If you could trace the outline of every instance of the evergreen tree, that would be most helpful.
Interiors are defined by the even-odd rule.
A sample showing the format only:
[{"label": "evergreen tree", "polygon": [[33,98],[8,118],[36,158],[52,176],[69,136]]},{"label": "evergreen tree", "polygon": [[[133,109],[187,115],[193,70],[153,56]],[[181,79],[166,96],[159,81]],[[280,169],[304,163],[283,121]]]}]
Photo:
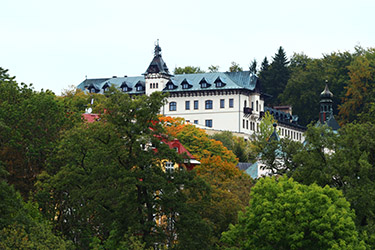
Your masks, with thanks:
[{"label": "evergreen tree", "polygon": [[262,83],[264,92],[271,95],[273,96],[267,101],[271,105],[277,105],[281,104],[279,95],[283,93],[289,79],[290,75],[288,67],[289,62],[286,56],[284,49],[280,46],[278,51],[273,58],[273,60],[269,68],[262,64],[262,73],[265,69],[266,75],[261,78]]},{"label": "evergreen tree", "polygon": [[254,74],[258,73],[257,72],[257,63],[256,59],[253,59],[253,60],[250,65],[249,67],[249,71]]},{"label": "evergreen tree", "polygon": [[261,87],[262,92],[266,93],[265,89],[266,83],[268,79],[268,74],[270,65],[269,64],[267,57],[265,57],[262,62],[261,65],[259,75],[259,79]]}]

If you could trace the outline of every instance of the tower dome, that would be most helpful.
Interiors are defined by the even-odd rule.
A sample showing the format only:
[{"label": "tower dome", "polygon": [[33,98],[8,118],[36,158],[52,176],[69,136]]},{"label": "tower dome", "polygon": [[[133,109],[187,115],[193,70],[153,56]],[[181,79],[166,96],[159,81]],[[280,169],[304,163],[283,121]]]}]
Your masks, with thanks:
[{"label": "tower dome", "polygon": [[326,82],[325,89],[321,92],[320,97],[322,99],[332,99],[333,97],[333,95],[328,88],[328,84]]}]

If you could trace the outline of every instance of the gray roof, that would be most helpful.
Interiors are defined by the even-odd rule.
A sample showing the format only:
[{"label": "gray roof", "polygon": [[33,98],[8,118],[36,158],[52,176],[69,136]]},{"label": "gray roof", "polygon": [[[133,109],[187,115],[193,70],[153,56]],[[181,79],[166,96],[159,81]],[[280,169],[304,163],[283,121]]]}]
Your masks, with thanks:
[{"label": "gray roof", "polygon": [[[252,91],[259,90],[258,78],[249,71],[244,71],[242,72],[222,72],[210,73],[190,74],[186,74],[171,76],[170,80],[167,85],[173,84],[174,85],[173,89],[168,89],[168,85],[163,91],[168,92],[194,91],[207,90],[230,89],[246,89]],[[109,78],[87,79],[80,83],[77,87],[83,90],[93,87],[98,91],[102,91],[103,87],[113,85],[118,88],[122,88],[125,84],[131,90],[126,93],[133,94],[139,94],[144,93],[144,88],[143,91],[136,91],[136,85],[140,83],[143,87],[145,83],[145,76],[138,76],[134,77],[121,77]],[[188,89],[183,89],[182,83],[186,81],[190,85]],[[206,82],[207,87],[202,87],[202,81]]]}]

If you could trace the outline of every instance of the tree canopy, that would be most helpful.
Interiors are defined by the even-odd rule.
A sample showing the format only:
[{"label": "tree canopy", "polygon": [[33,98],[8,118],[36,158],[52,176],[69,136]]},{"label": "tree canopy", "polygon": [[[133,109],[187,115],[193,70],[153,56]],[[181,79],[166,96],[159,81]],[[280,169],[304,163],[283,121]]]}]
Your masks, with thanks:
[{"label": "tree canopy", "polygon": [[285,177],[277,178],[273,177],[259,180],[256,185],[252,188],[251,195],[251,199],[245,213],[240,213],[238,224],[232,225],[228,231],[224,233],[222,240],[232,249],[366,249],[366,245],[363,241],[359,241],[354,221],[354,213],[350,208],[350,204],[346,201],[341,192],[327,186],[323,188],[315,184],[309,186],[303,185]]}]

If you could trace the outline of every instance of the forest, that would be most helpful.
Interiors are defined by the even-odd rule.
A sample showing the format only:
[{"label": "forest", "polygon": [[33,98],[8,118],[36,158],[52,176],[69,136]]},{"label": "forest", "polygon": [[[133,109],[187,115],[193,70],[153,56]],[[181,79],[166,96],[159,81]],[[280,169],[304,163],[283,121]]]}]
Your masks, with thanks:
[{"label": "forest", "polygon": [[[289,60],[281,46],[269,63],[266,57],[259,67],[254,59],[248,69],[259,76],[264,92],[269,94],[268,105],[293,105],[293,114],[299,114],[300,123],[307,126],[304,144],[286,139],[271,140],[273,117],[267,114],[263,120],[260,132],[255,134],[253,140],[245,141],[226,131],[209,137],[205,131],[186,123],[183,119],[159,116],[159,110],[166,101],[166,94],[157,92],[149,96],[131,97],[112,88],[105,95],[86,93],[74,88],[68,89],[59,96],[48,90],[35,91],[31,85],[17,82],[4,68],[0,69],[0,249],[372,249],[375,245],[375,132],[374,126],[375,94],[375,49],[356,47],[354,52],[334,52],[319,59],[310,58],[303,54],[294,54]],[[336,133],[325,126],[315,126],[319,112],[319,96],[326,83],[334,94],[335,116],[341,127]],[[164,142],[178,139],[191,154],[202,163],[191,170],[165,171],[161,163],[166,159],[184,166],[187,155],[179,154]],[[240,162],[262,161],[274,176],[254,180],[235,166]],[[81,117],[89,106],[101,118],[90,124]],[[201,72],[200,67],[175,68],[175,74]],[[244,70],[233,62],[229,71]],[[209,71],[218,71],[218,66],[210,66]]]}]

